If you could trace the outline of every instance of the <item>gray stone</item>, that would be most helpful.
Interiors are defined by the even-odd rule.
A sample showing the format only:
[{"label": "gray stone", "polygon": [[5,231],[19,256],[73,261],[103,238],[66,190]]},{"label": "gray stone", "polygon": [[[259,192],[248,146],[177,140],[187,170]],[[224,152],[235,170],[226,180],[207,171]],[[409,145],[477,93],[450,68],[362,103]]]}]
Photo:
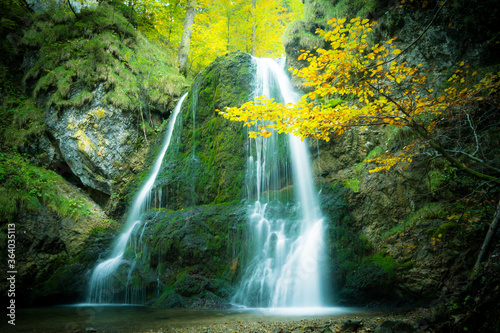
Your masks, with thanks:
[{"label": "gray stone", "polygon": [[50,132],[55,139],[62,156],[75,175],[80,178],[83,184],[97,190],[108,194],[112,194],[114,179],[123,172],[123,166],[127,165],[131,154],[134,150],[134,146],[139,135],[139,128],[138,123],[133,114],[114,107],[103,102],[104,89],[101,84],[93,93],[94,97],[90,105],[80,109],[70,108],[60,111],[51,108],[46,115],[46,123]]}]

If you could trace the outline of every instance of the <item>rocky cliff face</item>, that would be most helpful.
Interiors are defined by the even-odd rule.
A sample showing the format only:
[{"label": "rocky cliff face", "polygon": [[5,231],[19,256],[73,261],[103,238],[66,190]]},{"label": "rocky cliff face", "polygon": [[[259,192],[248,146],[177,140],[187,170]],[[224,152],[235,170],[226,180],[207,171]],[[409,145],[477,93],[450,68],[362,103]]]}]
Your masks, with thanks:
[{"label": "rocky cliff face", "polygon": [[[43,12],[33,15],[30,26],[26,28],[22,42],[30,48],[32,52],[27,52],[23,64],[25,86],[34,102],[43,111],[46,139],[31,142],[28,151],[37,155],[45,154],[50,160],[49,166],[66,166],[81,185],[88,188],[101,198],[102,205],[111,194],[119,191],[124,182],[123,178],[130,178],[130,171],[137,173],[142,167],[130,163],[141,148],[148,149],[149,141],[156,135],[155,130],[168,115],[169,110],[173,108],[183,86],[184,80],[170,61],[169,56],[154,42],[147,40],[135,27],[137,21],[133,13],[128,7],[118,4],[110,5],[103,3],[93,11],[86,11],[76,16],[66,7],[58,7],[48,12]],[[61,51],[55,45],[67,45]],[[50,39],[46,36],[56,32]]]}]

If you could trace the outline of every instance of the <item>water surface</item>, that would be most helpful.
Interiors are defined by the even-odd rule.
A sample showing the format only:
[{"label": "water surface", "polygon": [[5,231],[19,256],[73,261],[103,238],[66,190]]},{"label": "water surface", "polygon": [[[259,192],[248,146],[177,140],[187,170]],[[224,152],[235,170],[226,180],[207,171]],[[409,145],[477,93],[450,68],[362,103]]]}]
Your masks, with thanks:
[{"label": "water surface", "polygon": [[86,332],[87,328],[94,328],[98,333],[113,332],[154,332],[162,329],[187,327],[192,326],[205,326],[222,323],[240,321],[255,322],[290,321],[294,320],[332,317],[351,314],[362,315],[368,311],[352,308],[277,308],[273,309],[237,308],[226,310],[167,309],[160,309],[134,305],[118,305],[114,304],[108,305],[81,304],[77,305],[60,306],[40,308],[18,309],[16,313],[16,324],[15,329],[4,321],[0,325],[0,332],[28,332],[32,333]]}]

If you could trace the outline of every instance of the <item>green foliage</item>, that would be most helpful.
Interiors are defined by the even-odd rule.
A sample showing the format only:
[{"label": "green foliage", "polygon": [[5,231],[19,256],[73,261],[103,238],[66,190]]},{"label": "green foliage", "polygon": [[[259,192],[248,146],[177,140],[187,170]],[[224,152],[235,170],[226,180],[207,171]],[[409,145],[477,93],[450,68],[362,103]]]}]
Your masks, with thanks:
[{"label": "green foliage", "polygon": [[359,192],[360,189],[359,184],[360,181],[358,177],[354,177],[356,178],[350,178],[343,181],[343,185],[348,188],[355,192]]},{"label": "green foliage", "polygon": [[63,192],[66,182],[62,177],[53,172],[29,164],[24,158],[17,154],[12,154],[0,153],[0,215],[4,219],[8,221],[12,220],[18,211],[38,212],[44,205],[62,217],[68,217],[72,219],[77,220],[91,214],[91,212],[85,201],[80,197],[72,198],[66,197]]},{"label": "green foliage", "polygon": [[445,181],[446,177],[445,173],[440,170],[432,170],[428,173],[428,177],[429,191],[434,192],[439,189],[439,188],[443,183]]},{"label": "green foliage", "polygon": [[358,163],[355,167],[355,172],[357,176],[361,175],[363,168],[363,167],[365,163],[363,162]]},{"label": "green foliage", "polygon": [[311,1],[306,4],[304,8],[304,16],[307,20],[324,24],[330,19],[334,17],[337,18],[345,17],[352,18],[357,16],[366,18],[370,12],[376,7],[378,0],[343,0],[335,1],[333,5],[331,1],[325,0],[320,0],[318,1]]},{"label": "green foliage", "polygon": [[[178,73],[171,56],[159,43],[146,40],[135,28],[136,20],[129,8],[116,2],[110,4],[101,3],[95,11],[83,10],[77,18],[65,7],[34,15],[30,28],[24,34],[23,43],[32,48],[40,50],[38,60],[25,76],[24,82],[33,87],[33,97],[38,99],[50,93],[50,97],[46,102],[46,106],[59,109],[69,107],[82,107],[92,100],[91,92],[102,84],[105,90],[104,100],[119,108],[130,110],[139,110],[146,103],[153,103],[165,106],[168,100],[165,96],[178,95],[185,81]],[[141,97],[141,89],[147,93]]]},{"label": "green foliage", "polygon": [[42,112],[38,109],[31,99],[16,98],[15,95],[7,95],[0,107],[0,130],[1,136],[6,145],[15,148],[23,146],[31,139],[45,130],[45,125]]},{"label": "green foliage", "polygon": [[28,14],[27,8],[23,5],[21,1],[15,0],[0,0],[0,36],[3,36],[0,39],[0,53],[2,54],[2,58],[0,61],[2,63],[6,60],[8,60],[8,55],[14,52],[15,45],[7,38],[3,38],[10,34],[18,32],[22,24],[23,20]]}]

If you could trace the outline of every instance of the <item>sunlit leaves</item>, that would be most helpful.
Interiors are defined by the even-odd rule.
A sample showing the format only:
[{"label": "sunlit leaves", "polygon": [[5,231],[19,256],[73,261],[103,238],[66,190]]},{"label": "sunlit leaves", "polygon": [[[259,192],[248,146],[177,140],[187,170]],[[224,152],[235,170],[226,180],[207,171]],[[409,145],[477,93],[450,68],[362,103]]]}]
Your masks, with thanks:
[{"label": "sunlit leaves", "polygon": [[301,13],[302,3],[298,0],[294,0],[284,3],[275,0],[257,1],[254,9],[251,0],[205,0],[205,5],[201,5],[195,19],[191,44],[190,54],[191,68],[193,72],[199,71],[213,61],[218,56],[227,52],[240,50],[249,53],[255,52],[255,56],[278,57],[284,56],[284,49],[281,42],[281,37],[287,24],[298,17]]},{"label": "sunlit leaves", "polygon": [[[367,37],[375,23],[365,19],[355,18],[346,24],[346,19],[332,19],[327,22],[332,26],[327,32],[318,28],[317,33],[323,37],[330,47],[326,49],[317,48],[314,53],[304,49],[297,59],[308,62],[308,66],[300,70],[294,69],[292,73],[304,79],[304,85],[313,89],[306,94],[294,105],[284,105],[262,97],[244,105],[240,108],[230,108],[221,112],[226,118],[250,125],[262,120],[267,122],[266,128],[299,136],[328,140],[333,135],[342,135],[347,129],[371,126],[388,125],[402,127],[408,127],[421,138],[397,153],[387,153],[372,161],[380,164],[373,171],[387,170],[398,164],[407,164],[412,162],[412,157],[431,143],[438,127],[438,122],[444,117],[452,119],[468,105],[480,101],[489,93],[497,91],[500,87],[498,75],[490,74],[474,85],[472,79],[477,72],[470,73],[466,64],[462,61],[449,79],[449,86],[437,95],[427,84],[428,73],[421,69],[421,65],[410,67],[401,55],[405,54],[394,45],[395,37],[385,42],[370,46],[367,41]],[[339,98],[348,102],[329,106],[328,100]],[[271,133],[262,128],[251,134],[267,136]]]}]

